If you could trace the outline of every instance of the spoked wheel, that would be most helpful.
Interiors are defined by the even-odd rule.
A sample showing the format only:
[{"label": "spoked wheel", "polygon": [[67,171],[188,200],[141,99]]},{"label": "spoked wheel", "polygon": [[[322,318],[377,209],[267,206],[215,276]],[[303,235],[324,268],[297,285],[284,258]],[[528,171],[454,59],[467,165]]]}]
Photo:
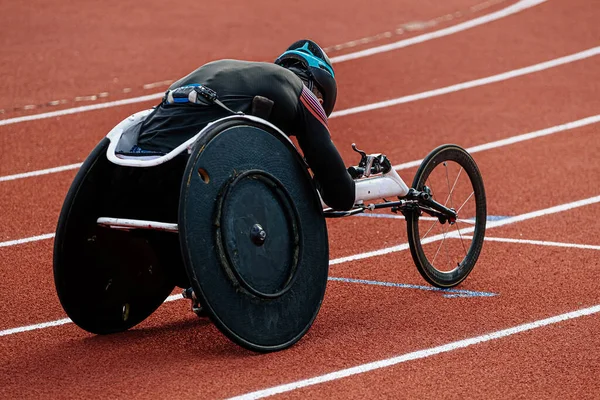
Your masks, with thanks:
[{"label": "spoked wheel", "polygon": [[458,217],[455,223],[451,223],[443,218],[431,217],[421,208],[415,209],[407,214],[407,224],[409,243],[412,256],[418,270],[425,280],[434,286],[447,288],[457,285],[465,279],[474,267],[483,245],[487,215],[485,190],[480,172],[475,162],[467,151],[456,145],[443,145],[432,151],[423,161],[414,178],[412,187],[421,192],[429,192],[433,199],[444,206],[456,210]]}]

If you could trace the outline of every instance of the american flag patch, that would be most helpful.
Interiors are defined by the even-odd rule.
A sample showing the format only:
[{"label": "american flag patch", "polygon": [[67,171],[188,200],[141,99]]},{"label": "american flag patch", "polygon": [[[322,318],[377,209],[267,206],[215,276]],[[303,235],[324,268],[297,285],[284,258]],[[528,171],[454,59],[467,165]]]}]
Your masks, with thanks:
[{"label": "american flag patch", "polygon": [[328,126],[327,117],[325,112],[322,106],[319,102],[317,98],[307,87],[303,85],[301,94],[300,99],[304,106],[310,111],[312,115],[320,121],[323,125]]}]

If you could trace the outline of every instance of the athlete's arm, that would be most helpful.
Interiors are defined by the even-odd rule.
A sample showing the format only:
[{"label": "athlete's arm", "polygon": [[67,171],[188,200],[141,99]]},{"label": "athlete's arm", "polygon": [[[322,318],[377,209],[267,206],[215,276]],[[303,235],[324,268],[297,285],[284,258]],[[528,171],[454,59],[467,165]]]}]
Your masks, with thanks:
[{"label": "athlete's arm", "polygon": [[355,183],[348,173],[342,158],[331,140],[330,134],[327,125],[327,117],[316,96],[304,86],[300,97],[299,108],[304,129],[296,134],[299,144],[319,186],[321,195],[326,204],[336,210],[350,210],[354,204],[355,198]]}]

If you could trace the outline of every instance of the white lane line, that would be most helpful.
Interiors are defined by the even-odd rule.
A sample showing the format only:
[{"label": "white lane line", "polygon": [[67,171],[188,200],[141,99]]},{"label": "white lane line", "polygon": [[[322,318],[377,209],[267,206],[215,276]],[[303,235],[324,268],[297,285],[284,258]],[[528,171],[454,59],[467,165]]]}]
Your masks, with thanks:
[{"label": "white lane line", "polygon": [[[596,196],[590,198],[581,200],[552,207],[495,221],[487,221],[486,226],[486,231],[493,228],[547,215],[561,212],[595,203],[600,202],[600,196]],[[408,243],[404,243],[399,245],[349,256],[339,258],[330,260],[330,265],[334,265],[356,260],[364,259],[396,252],[403,251],[409,249]],[[0,242],[0,247],[4,247],[17,245],[34,241],[49,239],[54,237],[54,233],[47,234],[4,242]],[[457,237],[457,231],[446,235],[442,234],[433,236],[422,241],[423,245],[447,238]],[[469,227],[461,230],[461,234],[467,234],[474,231],[474,227]]]},{"label": "white lane line", "polygon": [[[431,286],[415,285],[399,283],[377,281],[338,277],[329,277],[328,280],[346,283],[363,284],[377,286],[382,286],[407,289],[413,289],[427,291],[441,292],[443,297],[447,298],[468,297],[492,297],[499,295],[491,292],[482,292],[460,289],[444,289]],[[71,323],[73,322],[70,318],[59,319],[59,320],[7,329],[0,331],[0,337],[34,330],[38,330]],[[184,299],[181,294],[176,294],[168,297],[164,302],[169,302]]]},{"label": "white lane line", "polygon": [[[34,330],[38,330],[61,325],[72,323],[72,319],[67,318],[57,320],[43,323],[35,324],[8,329],[0,331],[0,337],[5,336],[21,333]],[[183,299],[182,294],[178,294],[169,296],[164,302],[169,302],[177,300]]]},{"label": "white lane line", "polygon": [[[487,223],[486,230],[494,227],[506,225],[541,216],[564,211],[575,208],[595,203],[600,202],[600,196],[589,198],[544,209],[512,217],[497,221]],[[351,256],[334,259],[329,261],[330,266],[351,261],[359,260],[405,250],[409,248],[408,243],[401,245],[358,254]],[[63,320],[49,322],[21,327],[0,331],[0,336],[4,336],[10,334],[45,328],[51,326],[60,325],[69,322],[59,322]],[[444,238],[441,234],[422,241],[422,243],[429,243]],[[181,295],[172,295],[164,301],[172,301],[181,298]],[[473,232],[474,228],[468,228],[461,231],[465,233]],[[444,237],[451,237],[451,233]]]},{"label": "white lane line", "polygon": [[331,118],[349,115],[388,107],[433,97],[442,95],[506,80],[541,71],[595,56],[600,54],[600,45],[577,53],[529,66],[490,76],[424,92],[361,106],[359,106],[332,113]]},{"label": "white lane line", "polygon": [[[403,283],[387,282],[373,281],[362,279],[343,278],[330,276],[327,280],[348,283],[355,283],[367,285],[392,287],[406,289],[413,289],[422,290],[430,292],[441,292],[443,297],[449,298],[464,297],[491,297],[498,296],[498,293],[484,292],[477,292],[472,290],[456,289],[442,289],[431,286],[411,285]],[[53,321],[7,329],[0,331],[0,336],[6,336],[26,332],[49,328],[62,325],[69,324],[73,322],[70,318],[64,318]],[[177,300],[184,300],[183,296],[179,294],[173,294],[165,299],[165,303]]]},{"label": "white lane line", "polygon": [[363,364],[322,375],[249,393],[230,398],[230,400],[245,400],[258,399],[292,391],[306,387],[320,384],[388,367],[402,363],[429,357],[479,344],[498,339],[565,321],[585,316],[596,314],[600,312],[600,304],[590,307],[519,325],[509,328],[488,333],[483,335],[457,341],[435,347],[425,349],[369,363]]},{"label": "white lane line", "polygon": [[[470,7],[469,10],[464,12],[458,11],[423,22],[419,21],[409,22],[402,24],[398,28],[371,36],[358,39],[335,45],[330,46],[324,49],[328,53],[344,49],[353,47],[357,45],[366,44],[383,39],[387,39],[397,35],[401,35],[407,32],[414,32],[418,30],[425,30],[433,27],[437,25],[441,22],[446,22],[458,18],[469,17],[469,13],[474,13],[502,2],[506,2],[508,0],[491,0]],[[12,112],[26,110],[43,108],[51,106],[55,106],[83,100],[90,101],[94,101],[102,98],[106,98],[117,93],[128,93],[133,90],[130,88],[124,88],[120,90],[110,92],[100,92],[94,95],[82,96],[78,96],[71,100],[65,99],[48,101],[44,103],[14,107],[11,109],[0,109],[0,114],[6,113],[6,111]],[[163,86],[168,86],[172,84],[174,80],[165,80],[163,81],[150,83],[142,85],[140,88],[144,90],[152,89]]]},{"label": "white lane line", "polygon": [[19,117],[1,120],[0,121],[0,126],[15,124],[30,121],[45,119],[60,116],[81,113],[96,110],[109,108],[154,100],[164,97],[164,93],[161,92],[144,96],[103,103],[72,108],[50,112],[35,114]]},{"label": "white lane line", "polygon": [[[573,248],[582,249],[596,250],[600,250],[600,245],[592,245],[572,243],[559,242],[549,241],[531,240],[523,239],[505,238],[497,237],[485,237],[485,241],[490,241],[507,243],[526,244],[555,247]],[[463,236],[463,238],[468,239],[472,239],[472,236]]]},{"label": "white lane line", "polygon": [[469,17],[471,13],[474,13],[506,1],[508,0],[491,0],[469,7],[469,10],[458,10],[454,12],[446,14],[442,16],[425,21],[412,21],[403,23],[396,28],[371,36],[353,40],[324,48],[325,51],[331,56],[330,52],[339,51],[347,48],[351,48],[360,45],[374,42],[383,39],[387,39],[397,35],[401,35],[408,32],[413,32],[419,30],[425,30],[437,25],[441,22],[446,22],[458,18]]},{"label": "white lane line", "polygon": [[0,331],[0,337],[29,331],[43,329],[50,327],[58,326],[71,323],[72,322],[69,318],[62,319],[48,322],[30,325],[13,328]]},{"label": "white lane line", "polygon": [[[600,250],[600,245],[594,245],[571,243],[548,241],[521,239],[510,238],[492,237],[486,236],[485,241],[503,242],[507,243],[526,244],[545,246],[555,247],[576,248],[581,249]],[[364,217],[405,220],[404,216],[385,214],[357,214],[356,217]],[[437,220],[436,218],[422,217],[419,219],[433,221]],[[473,239],[473,236],[463,235],[461,239]],[[465,220],[461,222],[472,224],[473,220]],[[509,216],[504,218],[510,218]]]},{"label": "white lane line", "polygon": [[[472,154],[486,150],[493,149],[521,142],[570,130],[600,122],[600,114],[578,120],[532,132],[526,133],[472,147],[465,149]],[[55,173],[81,168],[82,162],[68,165],[22,173],[12,175],[0,176],[0,182],[8,181]],[[400,164],[394,166],[394,169],[399,170],[412,168],[420,165],[423,159],[416,160]]]},{"label": "white lane line", "polygon": [[[499,19],[542,3],[548,0],[520,0],[519,2],[504,9],[449,28],[421,35],[407,40],[403,40],[392,44],[399,48],[426,41],[439,37],[446,36],[480,25]],[[165,94],[161,92],[149,95],[122,100],[56,111],[30,115],[26,116],[0,120],[0,126],[53,117],[107,108],[153,100],[161,98]],[[332,62],[339,62],[346,61],[347,57],[360,58],[390,50],[384,48],[391,45],[387,45],[332,58]],[[369,50],[375,51],[370,54],[362,54]]]},{"label": "white lane line", "polygon": [[[352,215],[356,218],[371,218],[392,219],[405,220],[405,217],[403,215],[391,214],[378,213],[374,213],[364,212],[366,213]],[[474,224],[476,220],[470,219],[460,219],[460,218],[456,221],[468,224]],[[419,220],[430,221],[438,221],[438,218],[432,217],[421,216]],[[492,221],[497,220],[495,216],[488,216],[488,220]],[[508,218],[508,216],[505,216],[501,218]]]},{"label": "white lane line", "polygon": [[600,196],[596,196],[564,204],[519,215],[495,221],[487,222],[486,226],[486,230],[492,228],[503,226],[539,217],[566,211],[600,202]]},{"label": "white lane line", "polygon": [[83,163],[78,163],[56,167],[28,172],[4,176],[0,176],[0,182],[21,179],[37,176],[55,173],[71,170],[77,169],[81,167]]},{"label": "white lane line", "polygon": [[[515,216],[496,221],[488,221],[486,224],[486,231],[493,228],[552,214],[566,211],[572,209],[600,202],[600,196],[596,196],[590,198],[572,202]],[[399,245],[339,258],[330,260],[330,265],[334,265],[383,255],[403,251],[409,249],[409,243],[404,243]],[[455,231],[447,234],[438,234],[421,241],[426,244],[449,238],[458,236],[458,232]],[[462,235],[474,232],[475,227],[461,228]]]},{"label": "white lane line", "polygon": [[332,63],[337,63],[365,57],[406,47],[416,44],[446,36],[473,28],[508,16],[538,5],[548,0],[522,0],[501,10],[446,28],[411,38],[384,45],[377,46],[369,49],[331,58]]},{"label": "white lane line", "polygon": [[53,233],[47,233],[49,234],[44,234],[36,236],[25,238],[13,240],[8,241],[0,242],[0,247],[6,247],[18,245],[36,241],[45,240],[49,239],[54,238],[55,234]]},{"label": "white lane line", "polygon": [[[402,97],[377,103],[369,104],[340,111],[331,115],[331,118],[382,108],[417,100],[449,93],[448,89],[453,87],[457,90],[463,90],[463,85],[469,85],[473,82],[479,81],[478,86],[496,82],[496,77],[503,75],[510,74],[519,70],[515,70],[481,79],[430,91]],[[590,117],[540,130],[472,147],[466,150],[472,153],[533,139],[542,136],[550,135],[568,130],[595,123],[600,121],[600,115],[595,115]],[[37,176],[72,170],[81,167],[82,163],[77,163],[50,168],[10,175],[0,176],[0,182],[11,181],[17,179],[22,179]],[[579,60],[582,55],[590,56],[600,53],[600,46],[578,53],[521,69],[521,71],[527,69],[531,72],[537,72],[542,64],[546,64],[546,68],[550,68],[549,65],[555,66],[574,61]],[[419,165],[423,160],[421,159],[393,166],[397,170],[415,167]],[[555,64],[559,60],[563,60],[562,64]]]},{"label": "white lane line", "polygon": [[[521,142],[570,130],[600,122],[600,114],[548,128],[503,139],[467,148],[467,151],[472,154],[486,150],[493,149]],[[419,166],[424,159],[421,159],[392,166],[397,170],[407,169]]]}]

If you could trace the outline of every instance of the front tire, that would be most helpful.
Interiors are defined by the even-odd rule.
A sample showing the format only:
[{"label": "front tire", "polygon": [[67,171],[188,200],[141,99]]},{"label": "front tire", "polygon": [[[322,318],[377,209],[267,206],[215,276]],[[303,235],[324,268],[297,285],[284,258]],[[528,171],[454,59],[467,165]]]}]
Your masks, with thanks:
[{"label": "front tire", "polygon": [[422,162],[413,180],[412,187],[419,191],[430,190],[434,200],[457,211],[458,217],[454,224],[428,217],[419,210],[411,211],[406,215],[409,244],[413,259],[419,272],[427,282],[437,287],[446,288],[456,286],[466,278],[475,266],[481,251],[484,239],[487,214],[485,190],[481,174],[475,162],[468,152],[459,146],[447,144],[434,149]]}]

